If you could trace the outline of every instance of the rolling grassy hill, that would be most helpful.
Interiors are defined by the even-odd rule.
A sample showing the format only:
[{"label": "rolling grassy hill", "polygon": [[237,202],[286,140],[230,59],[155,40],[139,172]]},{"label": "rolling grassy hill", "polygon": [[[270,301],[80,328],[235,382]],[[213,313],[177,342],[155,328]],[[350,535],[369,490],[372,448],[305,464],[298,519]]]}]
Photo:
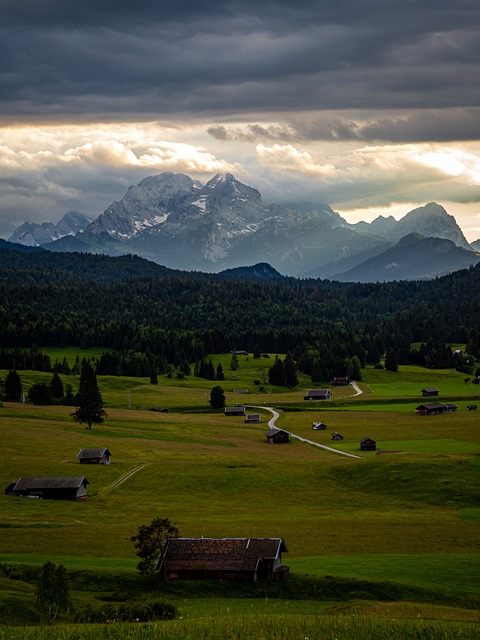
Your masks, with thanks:
[{"label": "rolling grassy hill", "polygon": [[[227,404],[275,405],[281,412],[277,425],[307,439],[361,455],[358,442],[364,435],[376,439],[379,449],[400,452],[387,455],[363,454],[360,459],[350,459],[292,439],[289,445],[268,445],[264,433],[271,415],[262,409],[262,424],[249,426],[240,417],[226,418],[222,411],[210,412],[206,401],[213,383],[188,376],[182,380],[161,377],[159,385],[150,385],[146,379],[98,377],[108,413],[106,422],[88,431],[70,419],[71,407],[7,403],[0,409],[2,446],[0,479],[4,487],[20,476],[88,476],[89,500],[78,502],[31,500],[0,495],[0,560],[38,566],[48,560],[64,563],[70,571],[132,571],[136,560],[130,539],[139,526],[157,517],[169,517],[183,536],[283,536],[290,552],[283,559],[291,566],[292,577],[307,575],[319,579],[327,575],[354,580],[389,581],[449,597],[480,597],[480,511],[480,432],[477,413],[466,411],[467,398],[474,397],[475,385],[465,384],[461,374],[408,367],[395,374],[396,395],[385,393],[392,381],[389,371],[364,370],[363,395],[353,399],[351,387],[335,389],[332,403],[306,403],[302,399],[309,380],[304,379],[296,390],[277,388],[260,393],[234,394],[234,388],[258,389],[255,383],[272,361],[242,360],[236,373],[228,369],[229,355],[220,358],[226,374]],[[435,386],[458,399],[458,412],[432,417],[415,416],[414,407],[422,401],[419,392],[424,385]],[[107,446],[112,453],[110,466],[80,466],[74,457],[81,447]],[[24,389],[34,382],[51,379],[51,374],[20,372]],[[346,439],[338,444],[331,441],[331,431],[340,431]],[[312,431],[312,421],[327,423],[327,431]],[[195,605],[184,602],[185,609],[195,615]],[[168,413],[150,410],[167,406]],[[211,602],[202,609],[213,611]]]}]

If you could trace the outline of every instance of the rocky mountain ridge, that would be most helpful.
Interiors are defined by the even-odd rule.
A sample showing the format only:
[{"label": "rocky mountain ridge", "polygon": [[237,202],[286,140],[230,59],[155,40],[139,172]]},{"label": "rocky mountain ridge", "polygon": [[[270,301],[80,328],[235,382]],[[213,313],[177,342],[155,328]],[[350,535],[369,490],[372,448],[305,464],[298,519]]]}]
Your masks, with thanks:
[{"label": "rocky mountain ridge", "polygon": [[[136,185],[130,187],[122,199],[111,204],[101,215],[82,230],[42,244],[43,248],[53,251],[75,251],[121,255],[132,253],[174,269],[214,272],[266,262],[280,273],[300,277],[328,277],[347,272],[361,263],[385,252],[407,234],[416,233],[450,240],[467,252],[470,248],[455,220],[439,204],[431,203],[412,211],[400,220],[381,217],[371,223],[349,224],[327,204],[309,203],[291,203],[287,206],[264,204],[259,190],[238,181],[232,174],[218,174],[204,185],[184,174],[163,173],[145,178]],[[16,242],[27,241],[26,233],[16,235]]]},{"label": "rocky mountain ridge", "polygon": [[94,220],[82,213],[74,211],[70,211],[65,214],[57,224],[48,222],[42,223],[25,223],[19,226],[8,239],[9,242],[20,244],[25,246],[38,247],[67,236],[75,235],[88,227]]}]

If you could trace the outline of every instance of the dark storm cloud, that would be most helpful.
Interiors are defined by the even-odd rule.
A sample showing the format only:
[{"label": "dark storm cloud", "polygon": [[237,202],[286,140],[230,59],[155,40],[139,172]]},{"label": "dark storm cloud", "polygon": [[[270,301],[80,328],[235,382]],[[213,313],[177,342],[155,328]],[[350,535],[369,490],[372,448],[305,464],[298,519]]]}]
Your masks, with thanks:
[{"label": "dark storm cloud", "polygon": [[382,114],[372,115],[365,121],[360,113],[358,118],[327,114],[313,116],[306,114],[287,116],[285,123],[268,125],[253,123],[241,126],[215,125],[209,127],[207,131],[213,138],[223,141],[273,142],[318,141],[331,141],[348,140],[368,142],[386,141],[395,143],[404,142],[424,142],[433,141],[440,142],[477,140],[480,129],[480,109],[466,109],[424,110],[406,115],[395,116]]},{"label": "dark storm cloud", "polygon": [[[478,107],[477,69],[480,52],[480,7],[475,2],[416,1],[358,0],[292,3],[285,1],[259,3],[249,0],[239,2],[201,1],[180,2],[91,0],[68,2],[61,0],[3,0],[0,33],[0,111],[5,121],[107,119],[139,120],[148,118],[205,116],[286,110],[291,112],[320,109],[407,109]],[[395,128],[385,120],[371,126]],[[366,127],[358,136],[370,135]],[[339,121],[335,135],[342,133]],[[347,137],[353,133],[347,123]]]}]

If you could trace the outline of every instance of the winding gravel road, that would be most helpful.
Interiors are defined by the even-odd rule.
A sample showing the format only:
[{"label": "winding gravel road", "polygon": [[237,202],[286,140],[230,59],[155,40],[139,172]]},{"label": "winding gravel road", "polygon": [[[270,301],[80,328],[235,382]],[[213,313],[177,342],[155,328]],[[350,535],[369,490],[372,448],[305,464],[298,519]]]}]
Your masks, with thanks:
[{"label": "winding gravel road", "polygon": [[[288,431],[283,429],[290,437],[294,438],[311,445],[335,453],[349,457],[356,458],[362,458],[360,456],[343,451],[324,445],[318,443],[305,438],[299,436]],[[263,406],[263,407],[255,406],[251,408],[264,409],[272,413],[273,417],[269,420],[268,425],[269,428],[276,428],[276,421],[279,417],[279,413],[272,407]],[[358,390],[360,393],[362,392]]]}]

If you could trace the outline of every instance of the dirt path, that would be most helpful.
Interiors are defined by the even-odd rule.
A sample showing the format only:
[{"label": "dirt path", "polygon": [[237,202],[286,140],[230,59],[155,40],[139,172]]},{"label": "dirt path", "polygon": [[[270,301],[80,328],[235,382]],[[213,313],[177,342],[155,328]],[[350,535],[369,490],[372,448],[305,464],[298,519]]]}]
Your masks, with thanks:
[{"label": "dirt path", "polygon": [[127,472],[122,475],[104,489],[103,489],[102,493],[106,493],[116,489],[138,472],[144,468],[147,464],[142,464]]},{"label": "dirt path", "polygon": [[357,396],[362,394],[363,392],[358,386],[356,382],[357,381],[351,381],[351,385],[355,392],[354,396]]},{"label": "dirt path", "polygon": [[[359,459],[361,456],[356,455],[324,445],[318,443],[305,438],[299,436],[288,431],[283,429],[290,437],[294,438],[311,445],[335,453],[349,457],[355,458]],[[269,420],[268,425],[269,428],[276,428],[276,421],[279,417],[279,413],[272,407],[265,407],[267,406],[260,407],[256,406],[251,408],[264,409],[272,413],[273,417]],[[361,390],[358,391],[362,394]]]}]

